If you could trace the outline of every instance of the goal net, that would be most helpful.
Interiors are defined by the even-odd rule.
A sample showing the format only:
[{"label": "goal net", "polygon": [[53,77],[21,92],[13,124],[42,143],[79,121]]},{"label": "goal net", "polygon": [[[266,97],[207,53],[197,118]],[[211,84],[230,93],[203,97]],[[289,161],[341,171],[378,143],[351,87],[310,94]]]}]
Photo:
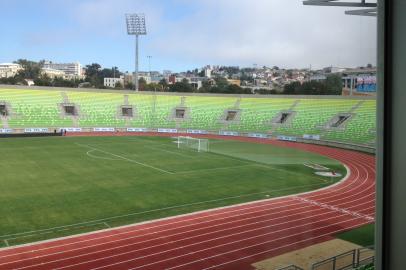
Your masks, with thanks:
[{"label": "goal net", "polygon": [[209,150],[209,141],[208,139],[204,139],[196,138],[185,136],[179,136],[177,139],[178,150],[179,149],[191,149],[196,150],[199,152],[208,152]]}]

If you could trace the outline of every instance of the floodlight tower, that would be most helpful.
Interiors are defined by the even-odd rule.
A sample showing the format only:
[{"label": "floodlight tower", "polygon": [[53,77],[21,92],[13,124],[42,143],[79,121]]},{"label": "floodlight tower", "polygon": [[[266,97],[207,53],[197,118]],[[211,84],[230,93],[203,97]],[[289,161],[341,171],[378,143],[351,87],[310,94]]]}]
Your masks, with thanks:
[{"label": "floodlight tower", "polygon": [[135,72],[134,81],[135,91],[139,91],[138,70],[138,45],[139,35],[145,35],[147,34],[146,29],[145,18],[145,14],[141,13],[134,13],[132,14],[126,14],[126,19],[127,31],[128,35],[135,35]]}]

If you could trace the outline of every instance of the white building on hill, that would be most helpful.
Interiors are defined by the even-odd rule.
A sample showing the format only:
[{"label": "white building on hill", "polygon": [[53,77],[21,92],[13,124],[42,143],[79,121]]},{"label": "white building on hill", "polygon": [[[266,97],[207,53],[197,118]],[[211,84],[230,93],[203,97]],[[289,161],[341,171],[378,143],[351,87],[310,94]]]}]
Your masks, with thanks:
[{"label": "white building on hill", "polygon": [[120,83],[123,88],[124,84],[124,76],[120,76],[120,78],[104,78],[104,86],[106,87],[115,88],[118,82],[119,83]]},{"label": "white building on hill", "polygon": [[22,69],[21,65],[13,63],[0,63],[0,78],[6,78],[13,77],[16,75],[18,71]]},{"label": "white building on hill", "polygon": [[46,74],[49,78],[57,78],[55,77],[65,78],[66,76],[65,72],[60,70],[49,68],[42,68],[41,71],[42,74]]},{"label": "white building on hill", "polygon": [[43,68],[46,69],[51,69],[63,71],[66,75],[66,76],[73,77],[77,77],[79,78],[83,76],[82,71],[82,67],[80,63],[79,62],[69,63],[54,63],[50,61],[46,61],[44,64]]}]

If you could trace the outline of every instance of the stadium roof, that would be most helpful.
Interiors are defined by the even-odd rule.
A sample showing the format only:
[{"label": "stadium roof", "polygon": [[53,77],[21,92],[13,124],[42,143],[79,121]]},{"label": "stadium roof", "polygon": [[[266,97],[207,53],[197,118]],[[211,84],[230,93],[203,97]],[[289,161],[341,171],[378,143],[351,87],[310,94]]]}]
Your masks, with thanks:
[{"label": "stadium roof", "polygon": [[352,0],[354,1],[349,0],[345,1],[339,0],[307,0],[303,1],[304,6],[305,5],[327,6],[348,7],[359,7],[364,9],[361,9],[351,10],[345,11],[345,14],[349,15],[370,16],[377,16],[377,0],[370,1],[362,0]]}]

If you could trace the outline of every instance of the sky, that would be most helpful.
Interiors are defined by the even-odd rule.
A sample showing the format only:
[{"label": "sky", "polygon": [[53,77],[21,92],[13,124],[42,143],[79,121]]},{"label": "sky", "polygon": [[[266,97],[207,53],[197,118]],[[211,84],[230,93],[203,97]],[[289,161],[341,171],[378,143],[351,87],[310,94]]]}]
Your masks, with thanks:
[{"label": "sky", "polygon": [[[83,64],[98,63],[107,68],[117,66],[122,71],[134,71],[134,36],[127,36],[124,13],[146,13],[147,35],[140,37],[140,70],[170,70],[178,72],[210,65],[228,65],[244,67],[263,66],[277,66],[285,68],[320,68],[328,66],[348,67],[363,66],[369,63],[376,64],[376,17],[345,16],[343,8],[303,6],[301,0],[0,0],[0,62],[11,62],[21,58],[38,61],[44,59],[56,62],[71,62],[78,61]],[[151,56],[149,63],[147,56]]]}]

